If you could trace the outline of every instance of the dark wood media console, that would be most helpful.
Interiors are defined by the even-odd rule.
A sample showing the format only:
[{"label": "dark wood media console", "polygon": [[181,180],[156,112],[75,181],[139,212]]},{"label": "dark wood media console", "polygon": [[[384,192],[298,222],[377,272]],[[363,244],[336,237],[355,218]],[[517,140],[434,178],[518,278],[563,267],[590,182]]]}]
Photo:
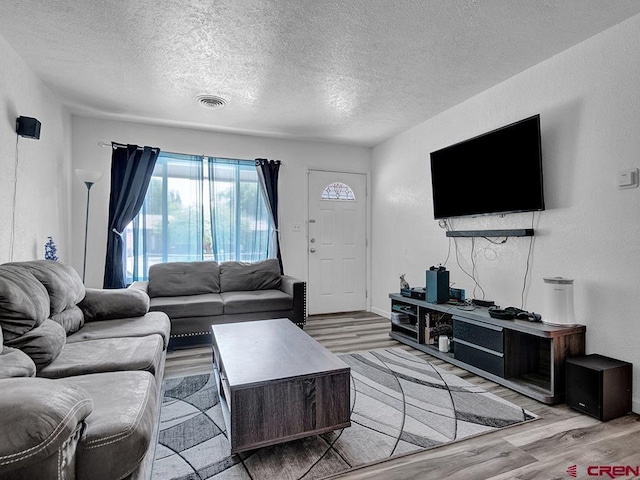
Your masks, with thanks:
[{"label": "dark wood media console", "polygon": [[[389,294],[392,312],[408,314],[408,323],[391,323],[390,337],[438,358],[442,359],[544,403],[552,404],[564,401],[565,387],[565,360],[569,357],[584,355],[586,326],[582,325],[570,326],[554,326],[523,320],[501,320],[490,317],[487,307],[476,307],[472,311],[448,304],[435,304],[395,294]],[[452,336],[451,351],[446,353],[438,350],[438,338],[440,334]]]}]

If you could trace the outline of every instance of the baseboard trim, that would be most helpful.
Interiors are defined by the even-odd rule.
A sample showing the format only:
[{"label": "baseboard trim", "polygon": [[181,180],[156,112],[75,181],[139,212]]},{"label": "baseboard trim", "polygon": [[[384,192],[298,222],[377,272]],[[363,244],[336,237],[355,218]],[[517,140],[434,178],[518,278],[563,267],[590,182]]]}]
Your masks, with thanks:
[{"label": "baseboard trim", "polygon": [[390,319],[390,312],[385,310],[380,309],[373,307],[371,308],[371,312],[388,319]]}]

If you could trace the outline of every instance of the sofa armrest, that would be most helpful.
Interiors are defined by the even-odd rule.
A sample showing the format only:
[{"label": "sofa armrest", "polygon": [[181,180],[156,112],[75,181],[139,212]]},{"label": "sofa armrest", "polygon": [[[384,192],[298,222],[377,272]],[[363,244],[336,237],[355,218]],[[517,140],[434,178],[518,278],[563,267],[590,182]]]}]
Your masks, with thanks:
[{"label": "sofa armrest", "polygon": [[131,284],[130,284],[128,288],[140,290],[148,294],[149,282],[150,281],[135,281]]},{"label": "sofa armrest", "polygon": [[78,305],[82,310],[86,321],[108,320],[112,319],[144,316],[149,310],[149,296],[143,291],[139,289],[124,288],[122,289],[96,289],[86,288],[85,297]]},{"label": "sofa armrest", "polygon": [[59,383],[54,380],[39,378],[13,378],[0,381],[0,478],[75,478],[75,450],[84,424],[84,420],[92,411],[93,403],[88,393],[80,388]]},{"label": "sofa armrest", "polygon": [[298,325],[302,326],[306,324],[306,282],[297,279],[287,275],[281,275],[281,291],[289,295],[293,296],[293,312],[291,320]]}]

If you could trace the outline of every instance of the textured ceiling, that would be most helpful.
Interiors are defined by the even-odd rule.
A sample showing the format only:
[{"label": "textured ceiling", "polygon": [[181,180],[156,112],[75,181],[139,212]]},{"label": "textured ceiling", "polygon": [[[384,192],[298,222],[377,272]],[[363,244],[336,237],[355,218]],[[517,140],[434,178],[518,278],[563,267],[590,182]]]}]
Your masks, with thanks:
[{"label": "textured ceiling", "polygon": [[[369,146],[374,145],[640,12],[639,0],[251,0],[0,0],[0,34],[75,114],[279,137],[309,139]],[[201,94],[220,95],[229,101],[225,108],[214,110],[201,107],[194,98]]]}]

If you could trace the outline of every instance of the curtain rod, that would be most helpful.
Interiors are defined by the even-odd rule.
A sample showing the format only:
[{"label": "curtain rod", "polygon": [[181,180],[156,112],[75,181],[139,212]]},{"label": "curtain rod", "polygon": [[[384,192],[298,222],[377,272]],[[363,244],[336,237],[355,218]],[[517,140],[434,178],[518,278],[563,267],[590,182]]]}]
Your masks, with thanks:
[{"label": "curtain rod", "polygon": [[[102,140],[98,141],[98,146],[100,147],[113,148],[114,146],[123,147],[127,147],[127,145],[116,142],[109,142],[101,141]],[[144,148],[139,146],[138,145],[137,150],[143,150]],[[156,147],[151,147],[154,148],[158,148]]]},{"label": "curtain rod", "polygon": [[[127,145],[116,142],[106,142],[101,140],[97,142],[97,143],[99,147],[112,148],[114,144],[118,146],[124,147],[128,146]],[[190,155],[194,156],[209,157],[206,155],[202,154],[198,155],[186,154],[182,154],[174,152],[170,152],[161,150],[162,153],[170,155]],[[143,150],[143,147],[138,146],[137,150]],[[154,148],[159,148],[157,147],[151,147]]]},{"label": "curtain rod", "polygon": [[[127,145],[116,142],[106,142],[101,140],[97,142],[98,147],[113,148],[114,145],[122,147],[127,147]],[[180,154],[178,153],[165,151],[161,150],[162,153],[171,155],[172,154],[179,155],[183,155],[185,154]],[[138,146],[136,150],[143,150],[143,147]],[[199,156],[206,157],[206,155],[202,154],[200,155],[192,155],[195,156]],[[156,148],[160,149],[157,147],[150,147],[152,148]]]},{"label": "curtain rod", "polygon": [[[101,140],[97,142],[98,147],[112,148],[114,144],[119,146],[126,147],[126,144],[121,144],[117,142],[106,142]],[[192,155],[194,156],[198,156],[216,158],[227,158],[225,157],[216,157],[209,155],[201,154],[199,155]],[[188,155],[190,154],[179,154],[179,153],[163,151],[161,150],[163,154]],[[248,161],[267,160],[265,159],[259,159],[257,158],[253,160],[241,160],[244,161]],[[277,163],[284,164],[280,160],[276,160]],[[143,150],[143,147],[138,147],[138,150]],[[153,147],[156,148],[158,147]]]}]

